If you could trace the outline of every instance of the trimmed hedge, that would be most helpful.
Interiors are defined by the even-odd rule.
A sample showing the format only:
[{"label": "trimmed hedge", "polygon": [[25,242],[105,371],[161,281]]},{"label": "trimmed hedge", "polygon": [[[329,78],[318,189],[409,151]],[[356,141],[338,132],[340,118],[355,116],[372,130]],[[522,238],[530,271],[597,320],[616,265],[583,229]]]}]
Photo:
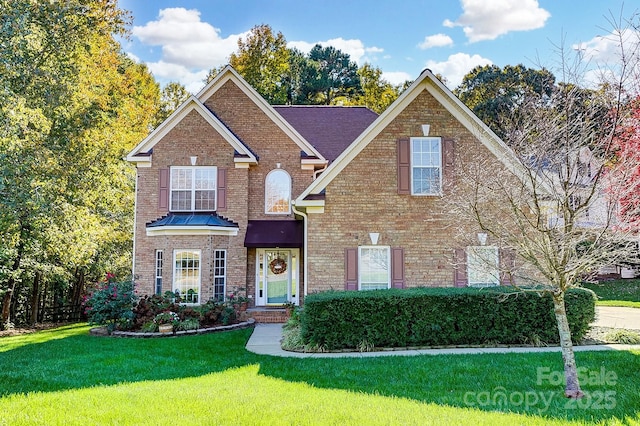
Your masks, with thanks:
[{"label": "trimmed hedge", "polygon": [[[507,287],[497,287],[489,289],[461,288],[419,288],[399,290],[395,289],[372,291],[333,291],[308,295],[301,316],[301,333],[305,343],[322,347],[327,350],[351,348],[502,344],[517,344],[558,343],[559,339],[552,298],[549,294],[541,296],[536,293],[523,293]],[[588,290],[573,289],[565,294],[566,309],[573,339],[577,341],[584,336],[595,316],[595,295]]]}]

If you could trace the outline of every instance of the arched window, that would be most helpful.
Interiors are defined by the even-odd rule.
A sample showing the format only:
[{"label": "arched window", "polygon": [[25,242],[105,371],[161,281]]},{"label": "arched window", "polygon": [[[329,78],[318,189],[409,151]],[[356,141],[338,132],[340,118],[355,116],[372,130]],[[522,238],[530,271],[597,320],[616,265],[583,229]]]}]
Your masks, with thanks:
[{"label": "arched window", "polygon": [[289,214],[291,211],[290,205],[291,195],[291,179],[288,173],[281,169],[275,169],[268,174],[265,180],[265,213],[270,214]]}]

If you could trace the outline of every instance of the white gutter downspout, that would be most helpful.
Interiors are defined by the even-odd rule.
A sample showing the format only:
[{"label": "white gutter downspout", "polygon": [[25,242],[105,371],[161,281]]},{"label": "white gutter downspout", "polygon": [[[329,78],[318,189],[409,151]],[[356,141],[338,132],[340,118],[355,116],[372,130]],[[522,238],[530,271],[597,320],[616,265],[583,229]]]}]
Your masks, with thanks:
[{"label": "white gutter downspout", "polygon": [[[303,276],[304,283],[303,290],[303,295],[306,297],[308,290],[308,273],[307,252],[308,244],[307,239],[308,225],[307,221],[308,217],[307,214],[300,211],[296,209],[295,204],[295,199],[292,202],[292,210],[294,213],[303,217],[303,263],[304,261]],[[298,304],[301,302],[298,300]]]},{"label": "white gutter downspout", "polygon": [[131,278],[132,283],[135,283],[135,279],[136,279],[135,275],[136,263],[135,261],[136,257],[136,240],[137,218],[137,210],[138,188],[138,168],[136,163],[135,173],[136,173],[135,181],[134,194],[135,194],[134,201],[134,209],[133,232],[132,251]]}]

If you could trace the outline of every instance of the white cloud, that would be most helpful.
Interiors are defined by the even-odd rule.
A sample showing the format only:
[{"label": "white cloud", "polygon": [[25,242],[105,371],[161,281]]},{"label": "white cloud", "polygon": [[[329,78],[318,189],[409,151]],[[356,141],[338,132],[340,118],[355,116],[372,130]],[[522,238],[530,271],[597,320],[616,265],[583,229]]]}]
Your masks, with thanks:
[{"label": "white cloud", "polygon": [[597,36],[586,42],[575,44],[571,48],[581,51],[587,61],[594,61],[598,63],[620,63],[621,44],[627,53],[638,51],[638,44],[640,41],[640,31],[635,31],[628,29],[621,32],[614,32],[604,36]]},{"label": "white cloud", "polygon": [[406,81],[411,81],[415,78],[408,73],[400,71],[396,72],[383,72],[381,77],[393,85],[398,85],[402,84]]},{"label": "white cloud", "polygon": [[195,94],[199,92],[205,84],[204,81],[208,73],[208,69],[191,70],[183,65],[169,63],[162,61],[147,63],[147,65],[157,80],[163,82],[177,81],[184,85],[185,87],[190,93]]},{"label": "white cloud", "polygon": [[492,40],[511,31],[525,31],[543,27],[546,21],[551,15],[547,10],[540,8],[537,0],[461,0],[463,13],[454,23],[448,19],[443,22],[444,26],[448,27],[461,26],[469,41],[473,43],[484,40]]},{"label": "white cloud", "polygon": [[154,46],[161,46],[162,52],[162,59],[154,64],[149,64],[157,77],[166,76],[166,80],[177,80],[186,86],[192,85],[194,81],[184,80],[190,76],[204,74],[210,69],[225,64],[228,60],[229,55],[236,50],[238,39],[246,34],[232,35],[226,38],[220,37],[220,30],[207,23],[200,20],[200,13],[197,9],[174,8],[160,9],[158,20],[148,22],[142,26],[134,26],[131,33],[144,44]]},{"label": "white cloud", "polygon": [[492,65],[492,61],[477,54],[471,56],[465,53],[455,53],[457,54],[450,55],[446,61],[442,62],[428,61],[425,68],[429,68],[434,74],[439,74],[446,78],[446,85],[451,89],[457,87],[462,81],[465,75],[469,72],[476,66]]},{"label": "white cloud", "polygon": [[331,46],[345,53],[349,54],[351,60],[353,60],[356,64],[361,65],[362,63],[370,61],[370,55],[380,54],[384,51],[382,48],[374,47],[365,47],[363,41],[356,39],[352,39],[346,40],[342,38],[336,38],[325,41],[320,41],[312,43],[304,41],[298,41],[288,42],[288,48],[296,48],[302,52],[307,54],[316,44],[320,44],[323,47]]},{"label": "white cloud", "polygon": [[440,47],[449,46],[453,45],[453,40],[447,35],[441,33],[429,36],[426,36],[423,42],[418,45],[419,48],[424,50],[435,47]]}]

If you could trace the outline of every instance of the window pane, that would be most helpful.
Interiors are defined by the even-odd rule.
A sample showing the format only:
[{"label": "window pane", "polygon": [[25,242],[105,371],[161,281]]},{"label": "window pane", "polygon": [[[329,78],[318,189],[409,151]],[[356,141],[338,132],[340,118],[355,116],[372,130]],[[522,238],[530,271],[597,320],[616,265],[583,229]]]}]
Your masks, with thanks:
[{"label": "window pane", "polygon": [[195,191],[195,210],[206,211],[215,211],[216,191]]},{"label": "window pane", "polygon": [[389,288],[389,247],[361,247],[360,252],[359,277],[361,290],[384,289]]},{"label": "window pane", "polygon": [[217,170],[213,169],[195,169],[195,189],[216,189],[216,184]]},{"label": "window pane", "polygon": [[275,170],[270,172],[265,181],[265,211],[268,213],[290,213],[291,184],[291,179],[287,172],[283,170]]},{"label": "window pane", "polygon": [[413,168],[413,194],[438,194],[440,191],[440,168],[433,168],[423,167],[421,168]]},{"label": "window pane", "polygon": [[182,250],[175,253],[175,262],[173,290],[179,292],[181,299],[187,303],[198,303],[200,290],[200,251],[190,251]]},{"label": "window pane", "polygon": [[171,210],[191,210],[191,195],[192,195],[191,191],[172,191],[171,196]]},{"label": "window pane", "polygon": [[498,251],[497,247],[469,247],[467,256],[468,266],[468,275],[469,285],[481,287],[499,285]]},{"label": "window pane", "polygon": [[189,169],[171,169],[171,190],[178,189],[191,189],[192,181],[192,171]]}]

